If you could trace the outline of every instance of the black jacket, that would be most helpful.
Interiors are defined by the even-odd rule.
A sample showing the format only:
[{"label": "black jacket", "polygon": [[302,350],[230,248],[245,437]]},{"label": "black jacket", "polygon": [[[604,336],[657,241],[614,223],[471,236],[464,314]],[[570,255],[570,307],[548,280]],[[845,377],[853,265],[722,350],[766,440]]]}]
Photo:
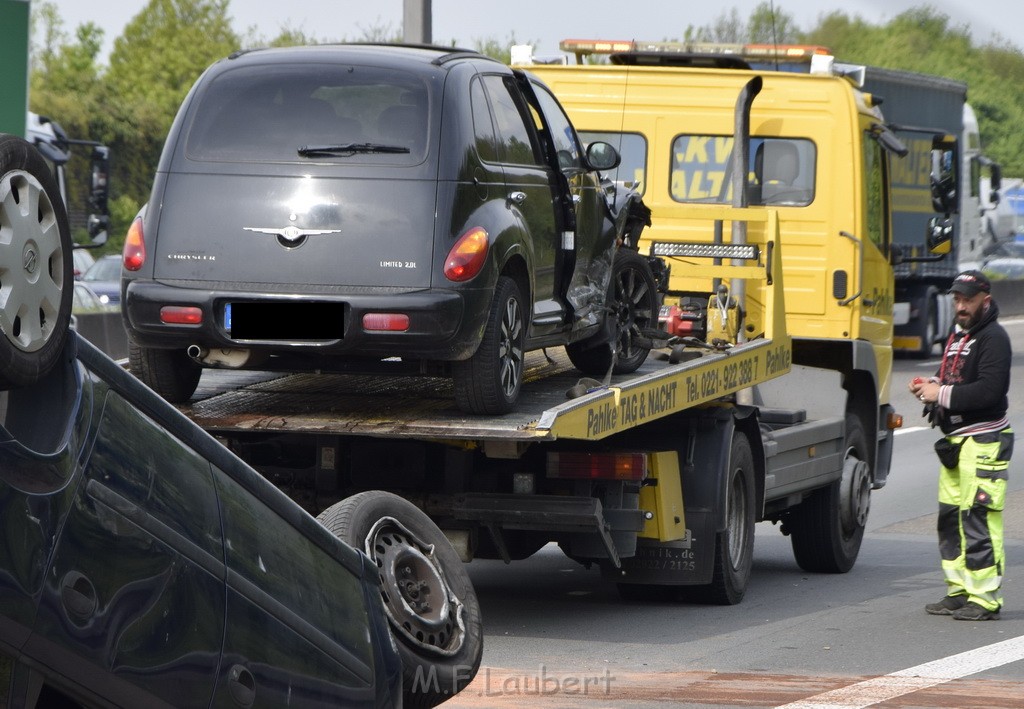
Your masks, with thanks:
[{"label": "black jacket", "polygon": [[939,368],[940,384],[952,384],[949,409],[940,409],[938,419],[942,431],[947,434],[969,425],[1000,420],[1005,416],[1008,408],[1008,395],[1012,351],[1009,337],[1003,327],[997,322],[998,307],[993,300],[988,310],[977,325],[967,331],[954,331],[947,343],[943,357],[944,366]]}]

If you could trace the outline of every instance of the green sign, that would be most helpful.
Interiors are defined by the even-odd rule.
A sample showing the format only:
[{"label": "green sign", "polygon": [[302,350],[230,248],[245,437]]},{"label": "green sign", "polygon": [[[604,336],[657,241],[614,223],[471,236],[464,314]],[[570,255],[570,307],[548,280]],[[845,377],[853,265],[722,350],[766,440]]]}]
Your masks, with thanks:
[{"label": "green sign", "polygon": [[28,72],[30,0],[0,0],[0,133],[9,133],[24,137],[26,132],[26,121],[28,109]]}]

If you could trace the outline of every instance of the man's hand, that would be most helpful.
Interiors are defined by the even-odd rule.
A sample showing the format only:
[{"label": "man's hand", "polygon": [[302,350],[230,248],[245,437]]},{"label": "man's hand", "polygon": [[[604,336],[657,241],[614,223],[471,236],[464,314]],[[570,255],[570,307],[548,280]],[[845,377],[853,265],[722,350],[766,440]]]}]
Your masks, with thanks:
[{"label": "man's hand", "polygon": [[933,403],[937,401],[940,385],[936,382],[924,379],[920,377],[914,377],[909,383],[908,387],[909,391],[923,403]]}]

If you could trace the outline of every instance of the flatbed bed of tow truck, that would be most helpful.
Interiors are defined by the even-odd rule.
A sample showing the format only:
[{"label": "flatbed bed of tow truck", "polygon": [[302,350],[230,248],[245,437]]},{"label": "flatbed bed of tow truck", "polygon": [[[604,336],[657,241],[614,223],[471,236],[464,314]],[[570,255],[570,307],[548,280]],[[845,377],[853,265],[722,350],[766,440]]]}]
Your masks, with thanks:
[{"label": "flatbed bed of tow truck", "polygon": [[[613,377],[606,383],[585,379],[570,363],[562,348],[528,353],[521,398],[515,412],[498,416],[465,416],[451,402],[450,380],[439,377],[368,374],[302,373],[284,375],[249,371],[206,370],[192,401],[179,408],[211,434],[253,431],[460,440],[538,442],[558,439],[597,440],[647,422],[717,400],[789,372],[792,361],[792,343],[786,332],[778,249],[767,248],[759,265],[731,264],[713,266],[716,275],[724,279],[729,276],[767,283],[763,337],[743,342],[693,348],[696,357],[672,365],[656,353],[635,373]],[[722,207],[693,208],[694,213],[716,218],[763,222],[771,234],[777,234],[777,218],[773,211],[752,212]],[[707,275],[707,266],[698,262],[673,265],[675,271]],[[585,394],[568,400],[568,393],[583,381],[597,384]]]}]

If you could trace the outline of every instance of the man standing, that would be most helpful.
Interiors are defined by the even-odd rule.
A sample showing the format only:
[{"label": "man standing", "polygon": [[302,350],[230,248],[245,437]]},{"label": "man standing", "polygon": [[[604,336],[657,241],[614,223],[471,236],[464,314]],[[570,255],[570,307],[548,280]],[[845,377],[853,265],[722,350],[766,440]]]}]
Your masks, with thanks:
[{"label": "man standing", "polygon": [[947,596],[925,608],[929,614],[951,615],[958,620],[998,620],[1002,601],[1000,589],[1005,562],[1002,514],[1014,437],[1007,418],[1011,347],[1007,333],[997,321],[998,307],[992,299],[990,282],[981,272],[972,270],[958,274],[951,288],[956,322],[947,342],[937,375],[927,380],[916,378],[909,383],[909,390],[925,404],[933,425],[939,425],[945,437],[935,444],[940,458],[938,531],[941,562],[947,586]]}]

